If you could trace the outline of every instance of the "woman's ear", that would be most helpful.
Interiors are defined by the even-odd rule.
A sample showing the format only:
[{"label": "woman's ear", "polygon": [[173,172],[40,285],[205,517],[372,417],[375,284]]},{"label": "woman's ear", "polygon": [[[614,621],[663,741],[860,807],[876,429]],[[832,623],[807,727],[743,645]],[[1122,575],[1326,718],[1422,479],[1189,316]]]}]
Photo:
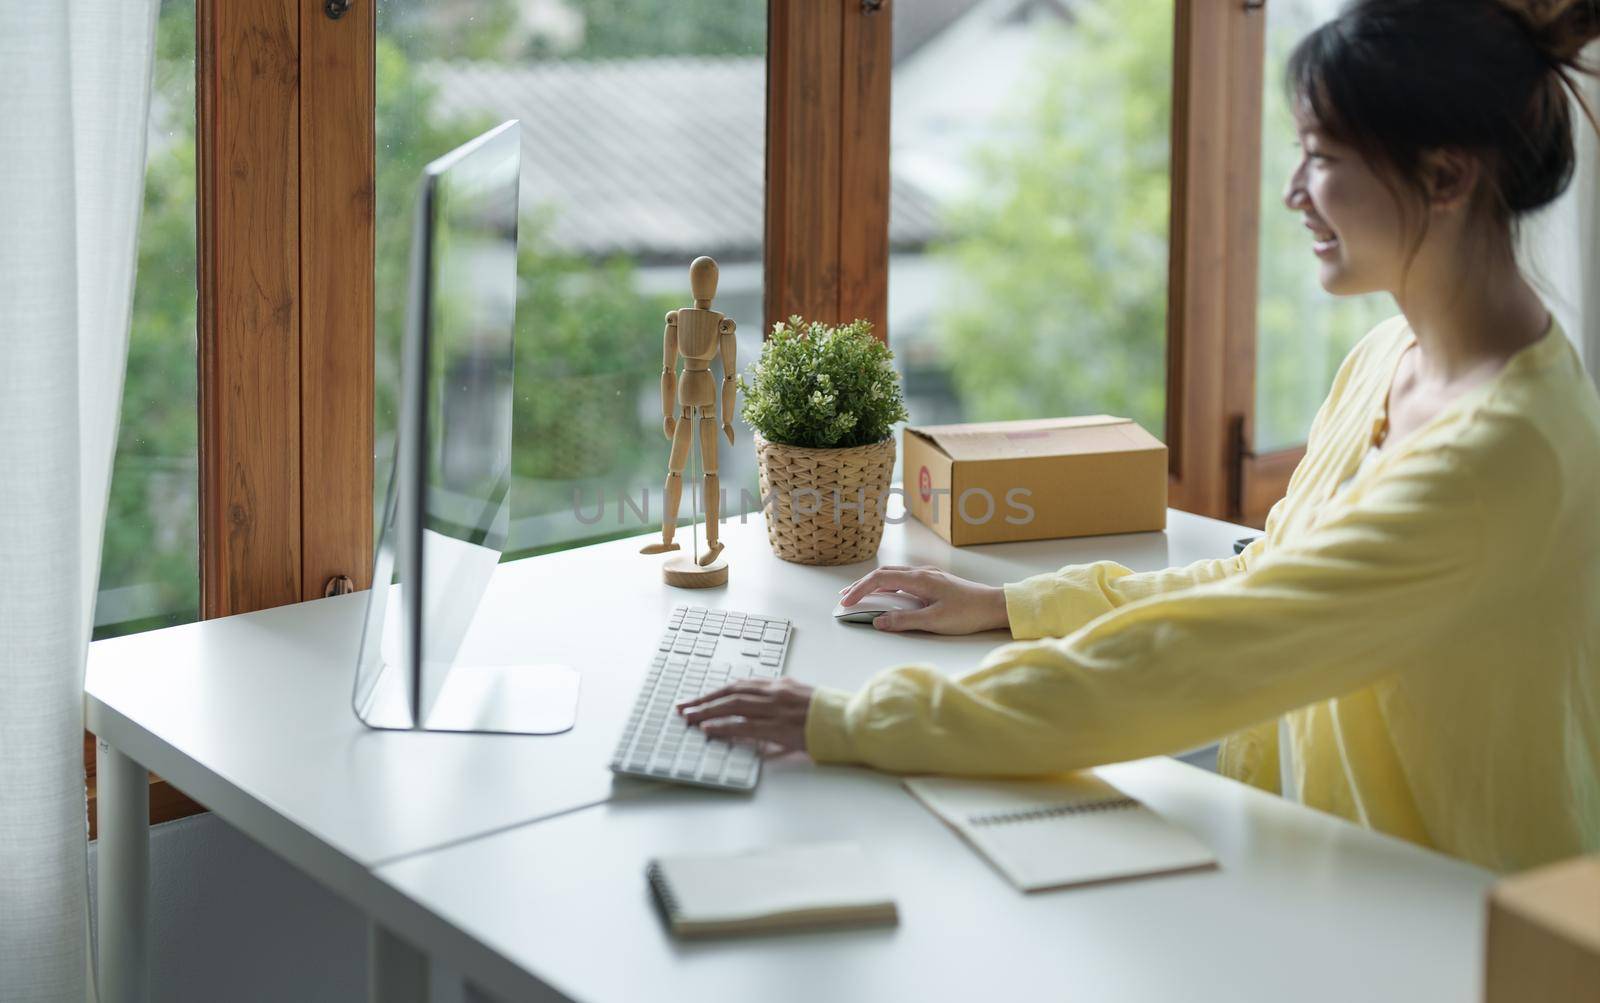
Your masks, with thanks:
[{"label": "woman's ear", "polygon": [[1479,158],[1464,151],[1446,148],[1429,151],[1423,154],[1421,175],[1425,183],[1430,208],[1449,211],[1463,208],[1469,205],[1482,173],[1482,164]]}]

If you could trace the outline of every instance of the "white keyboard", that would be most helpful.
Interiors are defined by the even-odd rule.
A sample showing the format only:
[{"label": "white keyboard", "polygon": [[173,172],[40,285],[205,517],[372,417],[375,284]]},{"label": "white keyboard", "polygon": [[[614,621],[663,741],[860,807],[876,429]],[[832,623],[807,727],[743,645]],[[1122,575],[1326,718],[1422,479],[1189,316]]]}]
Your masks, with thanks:
[{"label": "white keyboard", "polygon": [[609,767],[617,773],[727,790],[753,790],[760,775],[759,748],[753,743],[709,739],[699,728],[690,728],[674,708],[676,704],[746,677],[777,678],[782,675],[792,627],[786,619],[701,607],[679,607],[672,612]]}]

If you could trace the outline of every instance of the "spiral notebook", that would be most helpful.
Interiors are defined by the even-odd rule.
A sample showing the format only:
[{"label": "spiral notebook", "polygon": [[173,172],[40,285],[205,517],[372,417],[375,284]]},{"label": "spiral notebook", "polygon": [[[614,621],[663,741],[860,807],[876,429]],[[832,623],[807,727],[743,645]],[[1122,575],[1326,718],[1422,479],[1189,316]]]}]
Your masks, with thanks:
[{"label": "spiral notebook", "polygon": [[1021,891],[1034,891],[1215,867],[1215,856],[1198,839],[1094,774],[1086,772],[1042,780],[981,780],[939,777],[906,779],[905,787],[968,842]]},{"label": "spiral notebook", "polygon": [[646,870],[646,878],[674,934],[687,937],[722,935],[801,927],[897,923],[897,907],[883,877],[857,843],[842,841],[773,847],[738,853],[665,857],[652,860]]}]

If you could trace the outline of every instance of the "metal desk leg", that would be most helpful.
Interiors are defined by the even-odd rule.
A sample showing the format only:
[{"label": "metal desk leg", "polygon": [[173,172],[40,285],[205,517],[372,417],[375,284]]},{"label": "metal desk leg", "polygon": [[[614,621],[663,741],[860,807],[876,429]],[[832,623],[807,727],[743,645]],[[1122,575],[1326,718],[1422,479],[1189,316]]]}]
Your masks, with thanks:
[{"label": "metal desk leg", "polygon": [[369,919],[368,924],[368,996],[370,1003],[428,1003],[429,989],[429,966],[427,958],[409,944]]},{"label": "metal desk leg", "polygon": [[98,982],[100,1003],[144,1003],[148,1000],[149,862],[149,812],[147,771],[102,739],[97,739],[98,912]]}]

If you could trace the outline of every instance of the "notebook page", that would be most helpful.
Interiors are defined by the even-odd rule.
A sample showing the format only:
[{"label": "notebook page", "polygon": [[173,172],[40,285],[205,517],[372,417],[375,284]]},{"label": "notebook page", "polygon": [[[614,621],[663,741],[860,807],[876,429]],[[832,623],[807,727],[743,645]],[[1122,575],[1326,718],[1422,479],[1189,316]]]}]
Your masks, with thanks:
[{"label": "notebook page", "polygon": [[904,785],[972,845],[1021,890],[1029,891],[1214,865],[1215,858],[1203,843],[1090,772],[1038,780],[986,780],[936,777],[907,779]]},{"label": "notebook page", "polygon": [[1120,790],[1092,773],[1082,772],[1035,780],[1009,780],[933,777],[908,779],[904,785],[942,816],[966,818],[1000,812],[1024,811],[1119,800],[1126,797]]},{"label": "notebook page", "polygon": [[1029,891],[1195,868],[1215,863],[1208,849],[1187,832],[1163,820],[1148,809],[1140,807],[1083,815],[1050,817],[1027,822],[971,827],[972,839],[1019,888]]}]

